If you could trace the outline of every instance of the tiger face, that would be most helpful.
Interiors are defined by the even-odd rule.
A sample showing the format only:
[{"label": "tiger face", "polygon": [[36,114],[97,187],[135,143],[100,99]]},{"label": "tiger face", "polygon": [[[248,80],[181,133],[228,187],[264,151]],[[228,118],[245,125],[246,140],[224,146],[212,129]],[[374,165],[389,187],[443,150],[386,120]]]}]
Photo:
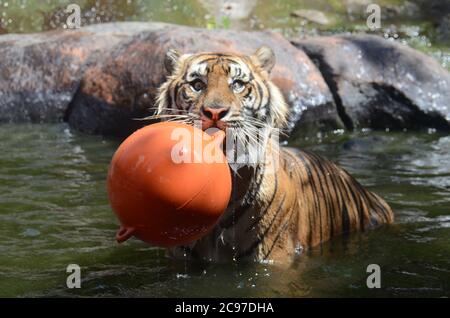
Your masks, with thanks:
[{"label": "tiger face", "polygon": [[269,79],[269,74],[275,63],[275,57],[273,51],[267,47],[261,47],[251,56],[215,53],[183,54],[171,49],[166,55],[165,66],[169,75],[167,80],[160,88],[157,101],[158,113],[161,119],[176,120],[191,124],[195,121],[200,122],[203,131],[213,127],[226,131],[230,129],[242,137],[254,135],[256,129],[281,128],[287,123],[287,107],[280,91]]}]

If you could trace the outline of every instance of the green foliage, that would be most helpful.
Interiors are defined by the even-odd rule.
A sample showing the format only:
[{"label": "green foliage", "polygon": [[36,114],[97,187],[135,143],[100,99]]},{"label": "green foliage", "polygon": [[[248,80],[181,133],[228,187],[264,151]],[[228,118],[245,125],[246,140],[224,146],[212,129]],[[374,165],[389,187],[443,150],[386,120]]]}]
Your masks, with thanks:
[{"label": "green foliage", "polygon": [[206,23],[206,28],[209,29],[230,29],[231,25],[231,19],[227,16],[222,16],[220,22],[217,22],[215,17],[213,17],[207,20]]}]

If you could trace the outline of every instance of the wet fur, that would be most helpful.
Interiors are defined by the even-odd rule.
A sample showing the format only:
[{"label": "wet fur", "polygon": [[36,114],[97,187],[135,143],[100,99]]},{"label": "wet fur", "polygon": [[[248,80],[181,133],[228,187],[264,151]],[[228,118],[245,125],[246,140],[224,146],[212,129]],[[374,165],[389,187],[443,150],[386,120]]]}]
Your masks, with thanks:
[{"label": "wet fur", "polygon": [[[190,245],[170,249],[169,254],[175,258],[221,262],[236,260],[266,261],[286,264],[291,262],[296,254],[328,240],[334,236],[358,230],[363,231],[393,221],[393,213],[385,201],[375,194],[365,189],[344,170],[329,161],[310,152],[287,148],[279,148],[267,139],[266,152],[266,164],[244,166],[233,177],[233,195],[227,210],[211,233]],[[190,124],[201,118],[199,108],[206,103],[222,103],[231,106],[230,123],[232,118],[266,127],[283,128],[287,123],[288,109],[280,91],[269,79],[269,73],[275,62],[272,51],[268,48],[262,48],[251,56],[209,53],[182,55],[175,51],[169,51],[165,62],[169,75],[167,81],[161,86],[157,102],[160,119],[177,120]],[[230,89],[232,75],[228,62],[245,68],[246,91],[238,94]],[[189,72],[197,72],[208,83],[200,94],[188,86],[194,80]],[[255,94],[251,112],[244,98],[249,92]],[[272,169],[270,158],[279,155],[279,169]],[[236,129],[241,129],[247,134],[253,130],[241,122]]]}]

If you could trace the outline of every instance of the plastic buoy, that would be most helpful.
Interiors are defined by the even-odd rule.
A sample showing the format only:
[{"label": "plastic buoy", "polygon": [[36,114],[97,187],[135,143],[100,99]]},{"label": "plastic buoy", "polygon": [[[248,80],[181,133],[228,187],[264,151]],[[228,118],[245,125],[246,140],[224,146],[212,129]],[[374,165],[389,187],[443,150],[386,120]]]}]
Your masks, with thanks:
[{"label": "plastic buoy", "polygon": [[108,195],[111,206],[122,225],[116,235],[116,240],[120,243],[133,236],[153,245],[168,247],[186,244],[201,238],[215,225],[227,206],[231,195],[231,178],[230,171],[221,147],[225,135],[221,130],[211,136],[196,127],[174,122],[163,122],[147,126],[135,132],[121,144],[114,155],[110,165],[107,180]]}]

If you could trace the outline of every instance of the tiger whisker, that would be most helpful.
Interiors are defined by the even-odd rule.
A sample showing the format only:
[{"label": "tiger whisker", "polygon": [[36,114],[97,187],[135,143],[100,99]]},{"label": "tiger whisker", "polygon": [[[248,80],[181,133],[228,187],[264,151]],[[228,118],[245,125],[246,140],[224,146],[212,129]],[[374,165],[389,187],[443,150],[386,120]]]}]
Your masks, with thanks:
[{"label": "tiger whisker", "polygon": [[161,110],[174,111],[188,113],[189,113],[189,110],[179,109],[174,110],[173,108],[165,107],[149,107],[146,109],[152,110],[163,111]]},{"label": "tiger whisker", "polygon": [[155,115],[153,115],[141,118],[133,118],[136,120],[149,120],[153,119],[168,118],[178,118],[182,119],[183,118],[189,118],[190,116],[185,115],[165,114],[157,115],[159,114]]}]

